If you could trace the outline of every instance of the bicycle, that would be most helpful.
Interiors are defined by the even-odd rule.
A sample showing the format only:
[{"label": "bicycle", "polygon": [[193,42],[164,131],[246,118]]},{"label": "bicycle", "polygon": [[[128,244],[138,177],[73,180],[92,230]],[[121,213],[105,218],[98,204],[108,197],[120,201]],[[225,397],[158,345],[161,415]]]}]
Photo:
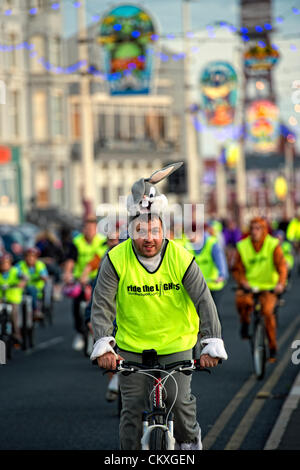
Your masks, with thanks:
[{"label": "bicycle", "polygon": [[45,281],[45,285],[43,290],[42,307],[42,311],[49,325],[53,325],[53,314],[54,300],[53,296],[54,282],[52,276],[48,276],[50,277]]},{"label": "bicycle", "polygon": [[[247,289],[239,287],[234,290],[240,289],[247,293],[253,293],[253,308],[251,314],[251,320],[249,336],[251,349],[253,368],[257,380],[262,380],[265,374],[265,371],[268,354],[268,341],[265,326],[264,318],[261,312],[261,306],[260,295],[265,292],[274,293],[275,295],[275,290],[260,290],[257,288]],[[276,324],[278,321],[278,309],[280,305],[280,295],[277,294],[277,302],[273,313],[276,319]]]},{"label": "bicycle", "polygon": [[[116,370],[108,370],[103,373],[111,372],[115,373],[119,372],[125,375],[136,373],[140,373],[153,378],[153,386],[149,397],[152,404],[150,412],[145,410],[142,414],[143,432],[141,442],[142,450],[175,450],[174,426],[172,410],[177,399],[178,387],[176,380],[173,376],[177,371],[189,375],[196,371],[203,371],[211,373],[209,369],[200,367],[200,360],[185,360],[176,362],[166,365],[159,364],[156,350],[145,350],[142,355],[143,359],[143,363],[138,363],[122,360],[118,361]],[[174,401],[168,411],[164,402],[163,392],[165,388],[165,383],[170,378],[174,379],[176,390]],[[166,375],[162,378],[162,373]]]},{"label": "bicycle", "polygon": [[22,345],[22,349],[27,351],[27,347],[33,348],[35,343],[34,338],[34,330],[35,330],[33,318],[32,297],[26,294],[23,294],[21,306],[21,323]]},{"label": "bicycle", "polygon": [[[13,328],[12,324],[11,317],[13,306],[6,301],[5,294],[4,297],[4,301],[0,305],[0,340],[4,342],[5,346],[6,357],[5,360],[9,360],[12,359],[12,348],[14,343],[13,338]],[[5,293],[8,287],[4,286],[1,286],[1,290]]]}]

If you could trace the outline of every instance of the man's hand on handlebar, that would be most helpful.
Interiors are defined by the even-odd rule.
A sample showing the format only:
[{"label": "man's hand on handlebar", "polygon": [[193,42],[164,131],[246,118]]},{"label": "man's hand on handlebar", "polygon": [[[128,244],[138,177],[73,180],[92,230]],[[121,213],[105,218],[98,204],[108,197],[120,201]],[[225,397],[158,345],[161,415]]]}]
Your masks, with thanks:
[{"label": "man's hand on handlebar", "polygon": [[111,352],[108,352],[97,358],[97,361],[100,368],[102,368],[110,370],[115,370],[117,366],[117,361],[120,360],[124,360],[124,358],[119,355],[116,356],[115,354]]},{"label": "man's hand on handlebar", "polygon": [[220,358],[216,358],[212,357],[208,354],[202,354],[204,355],[200,355],[200,366],[205,368],[206,367],[214,367],[218,365],[219,359]]}]

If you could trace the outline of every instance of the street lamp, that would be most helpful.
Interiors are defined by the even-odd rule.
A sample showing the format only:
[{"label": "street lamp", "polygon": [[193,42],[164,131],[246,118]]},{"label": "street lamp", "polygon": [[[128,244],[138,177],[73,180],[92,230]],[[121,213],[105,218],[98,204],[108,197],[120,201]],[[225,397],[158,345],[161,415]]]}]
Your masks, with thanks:
[{"label": "street lamp", "polygon": [[96,199],[95,182],[94,157],[93,115],[90,91],[90,77],[88,71],[88,66],[87,62],[88,54],[88,45],[86,25],[86,19],[85,0],[81,0],[81,2],[77,9],[78,31],[78,49],[79,61],[86,62],[86,66],[83,67],[80,79],[80,92],[81,114],[81,132],[82,144],[81,148],[83,177],[83,191],[82,198],[85,205],[85,213],[90,212],[95,209],[94,207]]}]

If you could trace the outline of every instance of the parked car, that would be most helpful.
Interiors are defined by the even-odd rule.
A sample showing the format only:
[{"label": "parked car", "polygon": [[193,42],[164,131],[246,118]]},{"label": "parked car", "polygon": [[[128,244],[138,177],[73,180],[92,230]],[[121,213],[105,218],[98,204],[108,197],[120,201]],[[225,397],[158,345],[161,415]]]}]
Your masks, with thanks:
[{"label": "parked car", "polygon": [[4,244],[5,250],[13,256],[13,262],[15,263],[22,259],[26,241],[25,237],[22,232],[17,229],[17,227],[10,225],[0,225],[0,235],[2,239]]},{"label": "parked car", "polygon": [[25,239],[25,247],[31,247],[35,246],[36,237],[41,231],[40,227],[36,226],[35,224],[29,223],[24,223],[22,224],[17,226],[16,228],[24,235]]}]

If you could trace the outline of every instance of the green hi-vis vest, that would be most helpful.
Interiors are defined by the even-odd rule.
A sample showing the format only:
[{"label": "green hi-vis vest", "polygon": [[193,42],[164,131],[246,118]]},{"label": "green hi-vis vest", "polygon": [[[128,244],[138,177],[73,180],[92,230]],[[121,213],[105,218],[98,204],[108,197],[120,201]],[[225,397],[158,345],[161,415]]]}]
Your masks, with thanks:
[{"label": "green hi-vis vest", "polygon": [[45,271],[47,269],[45,263],[39,260],[36,261],[35,268],[33,273],[31,273],[29,268],[27,264],[24,260],[22,260],[17,265],[22,273],[28,278],[27,285],[35,287],[39,292],[39,297],[41,297],[42,291],[44,287],[45,283],[45,281],[40,278],[41,274],[41,272]]},{"label": "green hi-vis vest", "polygon": [[295,218],[291,220],[287,228],[286,234],[287,240],[292,241],[290,242],[296,241],[300,241],[300,220],[296,218]]},{"label": "green hi-vis vest", "polygon": [[212,253],[213,247],[218,241],[215,236],[209,236],[206,240],[204,246],[199,254],[194,254],[196,262],[201,270],[207,285],[210,290],[220,290],[224,288],[225,282],[224,281],[220,282],[216,282],[219,276],[219,271],[213,259]]},{"label": "green hi-vis vest", "polygon": [[132,240],[128,239],[112,249],[107,255],[111,261],[119,278],[116,300],[116,320],[117,326],[116,341],[118,346],[122,349],[140,354],[143,350],[154,349],[161,355],[173,353],[191,349],[195,345],[199,328],[199,318],[194,305],[183,285],[183,278],[189,266],[193,260],[193,255],[174,241],[167,241],[167,245],[160,264],[154,273],[150,273],[138,260],[132,246]]},{"label": "green hi-vis vest", "polygon": [[[106,238],[98,234],[95,235],[91,243],[87,242],[83,234],[78,234],[73,240],[73,242],[76,247],[78,251],[78,258],[76,264],[75,262],[74,275],[75,279],[80,278],[85,268],[90,261],[97,255],[102,258],[107,250]],[[97,275],[98,270],[97,269],[90,272],[89,277],[90,279],[94,279]]]},{"label": "green hi-vis vest", "polygon": [[273,237],[268,234],[265,239],[262,247],[260,251],[256,252],[253,246],[250,236],[242,240],[237,243],[237,248],[245,268],[246,278],[251,287],[256,287],[262,290],[270,290],[275,287],[279,279],[279,275],[274,265],[273,256],[275,248],[279,244],[279,240]]},{"label": "green hi-vis vest", "polygon": [[0,273],[0,299],[9,303],[16,304],[20,304],[22,300],[23,289],[18,287],[10,287],[5,291],[1,290],[1,286],[5,285],[12,286],[19,284],[20,282],[18,269],[13,266],[9,271],[8,278],[5,279],[2,273]]},{"label": "green hi-vis vest", "polygon": [[292,247],[291,243],[284,241],[281,246],[282,246],[283,254],[288,266],[289,271],[290,270],[293,268],[294,264],[294,259]]}]

